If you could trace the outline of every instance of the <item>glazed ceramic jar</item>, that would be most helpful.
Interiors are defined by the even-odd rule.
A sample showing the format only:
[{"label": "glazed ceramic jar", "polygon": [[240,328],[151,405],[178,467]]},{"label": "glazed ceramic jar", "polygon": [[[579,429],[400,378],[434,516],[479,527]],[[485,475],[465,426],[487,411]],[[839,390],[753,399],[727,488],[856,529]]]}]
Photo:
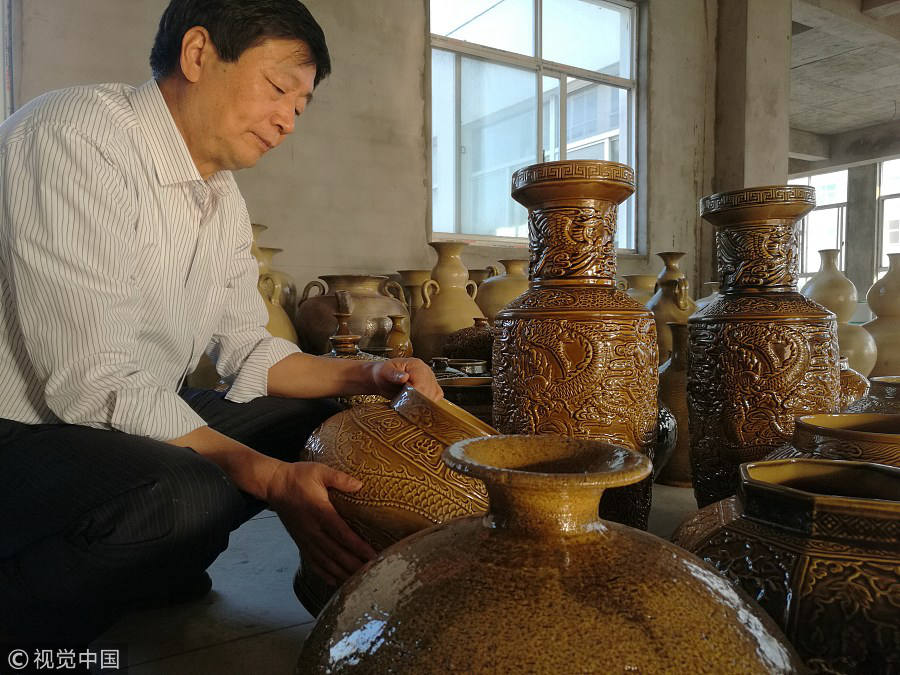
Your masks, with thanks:
[{"label": "glazed ceramic jar", "polygon": [[527,271],[528,265],[528,260],[517,260],[507,259],[499,261],[506,270],[505,274],[492,276],[479,285],[476,301],[488,321],[492,322],[498,311],[527,290],[529,284]]},{"label": "glazed ceramic jar", "polygon": [[653,296],[655,291],[656,277],[653,275],[622,275],[627,285],[626,294],[642,305],[646,305]]},{"label": "glazed ceramic jar", "polygon": [[876,342],[877,350],[876,362],[870,374],[874,376],[883,376],[900,375],[900,253],[888,254],[890,268],[885,276],[873,284],[866,296],[869,307],[877,318],[865,324],[864,328],[870,333]]},{"label": "glazed ceramic jar", "polygon": [[398,273],[401,278],[401,284],[404,290],[406,301],[408,305],[411,321],[414,320],[416,312],[423,302],[422,293],[422,287],[425,281],[431,278],[431,269],[419,269],[417,270],[399,270]]},{"label": "glazed ceramic jar", "polygon": [[696,311],[701,309],[717,298],[720,286],[719,282],[705,282],[702,287],[702,291],[706,293],[705,297],[700,298],[695,301]]},{"label": "glazed ceramic jar", "polygon": [[431,279],[424,282],[422,288],[423,304],[417,311],[412,326],[412,341],[416,356],[426,361],[441,355],[447,336],[457,330],[471,326],[473,317],[484,317],[475,300],[477,289],[476,284],[468,278],[469,274],[461,259],[461,252],[467,244],[455,242],[430,242],[429,244],[438,254],[437,262],[431,272]]},{"label": "glazed ceramic jar", "polygon": [[[657,424],[658,351],[652,313],[616,287],[615,239],[617,206],[634,191],[634,172],[623,164],[591,160],[574,160],[531,165],[512,174],[512,197],[529,209],[530,288],[497,314],[494,324],[493,370],[494,376],[494,419],[503,433],[552,434],[597,439],[620,444],[652,457]],[[638,527],[646,527],[652,486],[649,480],[633,487],[606,492],[600,516]]]},{"label": "glazed ceramic jar", "polygon": [[486,362],[488,370],[491,370],[493,337],[487,319],[483,317],[475,317],[474,325],[456,331],[448,336],[443,349],[445,355],[451,359],[470,358],[482,360]]},{"label": "glazed ceramic jar", "polygon": [[469,270],[469,279],[475,283],[480,288],[481,284],[487,279],[498,275],[499,271],[494,265],[488,265],[486,268],[482,269]]},{"label": "glazed ceramic jar", "polygon": [[[307,353],[322,354],[329,350],[328,337],[336,332],[337,324],[334,314],[337,309],[335,295],[336,291],[349,291],[352,301],[349,332],[361,336],[360,347],[363,351],[384,348],[391,326],[390,315],[408,315],[402,288],[395,282],[383,276],[367,275],[324,275],[319,277],[322,281],[315,280],[308,283],[302,293],[297,312],[297,324],[299,328],[300,347]],[[319,289],[319,295],[310,295],[313,288]]]},{"label": "glazed ceramic jar", "polygon": [[833,314],[796,292],[799,269],[799,219],[815,206],[815,189],[791,185],[758,187],[707,196],[700,201],[700,215],[716,227],[717,256],[721,287],[720,296],[690,318],[690,352],[688,376],[688,405],[690,418],[692,479],[698,504],[703,506],[733,495],[738,483],[738,466],[743,462],[761,459],[790,440],[796,415],[812,413],[833,413],[838,410],[840,391],[836,322]]},{"label": "glazed ceramic jar", "polygon": [[297,673],[515,673],[655,673],[675,671],[717,673],[792,673],[803,667],[772,620],[701,561],[657,537],[597,518],[597,504],[604,489],[638,482],[650,474],[649,459],[626,449],[587,439],[503,437],[458,442],[443,454],[453,471],[484,481],[491,499],[488,516],[461,518],[423,532],[396,544],[350,579],[324,610],[302,648]]},{"label": "glazed ceramic jar", "polygon": [[839,249],[824,249],[819,251],[821,262],[820,270],[801,289],[800,293],[835,313],[838,326],[838,338],[840,354],[848,358],[850,367],[866,376],[871,372],[875,364],[877,352],[875,341],[869,333],[861,326],[849,323],[857,307],[857,288],[838,268]]},{"label": "glazed ceramic jar", "polygon": [[688,293],[688,281],[684,278],[678,279],[668,279],[658,283],[656,292],[647,304],[647,308],[653,312],[656,327],[660,358],[661,362],[668,358],[673,348],[673,338],[669,323],[686,323],[690,317],[696,310],[696,305]]},{"label": "glazed ceramic jar", "polygon": [[851,414],[842,414],[801,416],[797,419],[792,442],[771,453],[767,459],[811,458],[816,459],[837,459],[879,463],[900,467],[900,414],[859,413]]},{"label": "glazed ceramic jar", "polygon": [[712,564],[737,587],[745,590],[781,626],[812,672],[833,674],[888,673],[900,671],[900,623],[897,619],[900,597],[900,468],[865,463],[821,460],[790,460],[743,464],[737,497],[706,507],[680,526],[673,540]]},{"label": "glazed ceramic jar", "polygon": [[405,314],[398,314],[388,316],[392,323],[392,327],[387,339],[386,346],[389,351],[389,358],[400,358],[412,356],[413,350],[409,333],[409,316]]},{"label": "glazed ceramic jar", "polygon": [[845,412],[852,413],[870,412],[875,413],[900,413],[900,376],[882,376],[869,379],[869,391],[864,397],[848,406]]},{"label": "glazed ceramic jar", "polygon": [[676,443],[668,462],[656,474],[656,482],[679,487],[691,487],[690,458],[690,436],[688,430],[688,415],[686,395],[688,336],[688,328],[686,323],[668,323],[673,339],[673,348],[670,358],[660,366],[659,399],[675,417],[677,426]]},{"label": "glazed ceramic jar", "polygon": [[840,372],[840,405],[839,410],[844,411],[852,404],[865,396],[869,389],[869,383],[867,378],[859,372],[850,367],[848,357],[842,355],[839,360]]},{"label": "glazed ceramic jar", "polygon": [[665,281],[676,280],[685,278],[684,272],[680,269],[679,264],[682,258],[685,256],[685,252],[668,251],[655,254],[663,260],[663,267],[656,277],[656,288]]}]

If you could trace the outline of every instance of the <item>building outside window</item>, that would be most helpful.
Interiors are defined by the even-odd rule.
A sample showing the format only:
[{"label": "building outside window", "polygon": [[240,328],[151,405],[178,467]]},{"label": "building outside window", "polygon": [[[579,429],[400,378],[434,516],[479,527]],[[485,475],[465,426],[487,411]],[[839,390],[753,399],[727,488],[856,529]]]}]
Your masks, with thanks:
[{"label": "building outside window", "polygon": [[844,249],[848,174],[847,170],[801,177],[789,180],[789,184],[813,186],[816,190],[816,208],[801,220],[801,254],[799,287],[801,288],[820,268],[820,258],[818,251],[824,249],[841,249],[838,264],[842,271],[845,267]]},{"label": "building outside window", "polygon": [[[493,242],[527,238],[527,211],[510,197],[511,175],[518,169],[536,162],[566,159],[607,159],[634,165],[635,55],[635,5],[625,0],[430,0],[432,139],[431,143],[432,229],[437,238],[460,238]],[[636,249],[633,197],[620,207],[617,244],[620,249]]]},{"label": "building outside window", "polygon": [[891,253],[900,253],[900,159],[881,162],[879,173],[879,184],[878,211],[881,224],[881,235],[879,239],[877,278],[882,278],[887,271],[889,261],[887,256]]}]

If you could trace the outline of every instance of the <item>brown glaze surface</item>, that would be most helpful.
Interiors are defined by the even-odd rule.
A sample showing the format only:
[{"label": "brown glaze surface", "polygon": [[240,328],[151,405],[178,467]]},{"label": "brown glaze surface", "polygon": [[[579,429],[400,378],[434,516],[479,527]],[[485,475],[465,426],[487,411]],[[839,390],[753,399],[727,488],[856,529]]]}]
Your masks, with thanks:
[{"label": "brown glaze surface", "polygon": [[659,396],[660,402],[666,406],[675,417],[677,425],[676,444],[667,463],[660,469],[655,482],[680,487],[691,487],[690,448],[690,435],[688,429],[688,413],[686,395],[688,335],[688,326],[682,323],[668,323],[673,339],[672,356],[660,368]]},{"label": "brown glaze surface", "polygon": [[[494,419],[503,433],[550,434],[599,439],[629,447],[652,457],[656,431],[658,363],[655,329],[651,313],[616,287],[615,236],[617,205],[634,191],[634,175],[631,167],[611,162],[580,160],[532,165],[513,174],[511,196],[529,209],[530,288],[498,313],[493,327]],[[600,513],[606,518],[645,528],[649,512],[651,484],[649,479],[638,486],[607,492]]]},{"label": "brown glaze surface", "polygon": [[900,414],[855,413],[849,414],[801,416],[797,419],[792,442],[770,454],[769,459],[807,458],[852,460],[885,464],[900,467]]},{"label": "brown glaze surface", "polygon": [[877,376],[869,379],[869,390],[866,396],[848,406],[845,412],[852,413],[868,412],[877,413],[900,413],[900,376]]},{"label": "brown glaze surface", "polygon": [[467,358],[485,360],[490,370],[492,361],[492,352],[493,336],[487,319],[482,317],[473,318],[474,325],[455,331],[448,336],[443,348],[444,356],[454,359]]},{"label": "brown glaze surface", "polygon": [[838,411],[840,390],[835,315],[796,292],[799,269],[799,219],[815,205],[814,189],[801,186],[765,186],[704,197],[700,204],[701,216],[717,226],[717,251],[721,288],[719,296],[690,318],[690,352],[688,378],[688,403],[690,416],[692,479],[698,504],[702,506],[733,495],[738,483],[737,466],[743,462],[761,459],[790,440],[796,415]]},{"label": "brown glaze surface", "polygon": [[800,663],[771,620],[701,561],[653,535],[597,519],[597,503],[603,490],[641,480],[650,473],[650,462],[639,454],[599,442],[555,437],[498,437],[456,444],[444,454],[449,466],[487,483],[491,503],[488,517],[462,518],[417,534],[392,547],[348,581],[320,617],[302,650],[298,673],[366,672],[439,673],[453,672],[566,673],[778,673],[795,672]]},{"label": "brown glaze surface", "polygon": [[723,575],[754,598],[779,623],[814,673],[888,673],[900,670],[900,530],[900,469],[856,462],[809,460],[791,460],[744,464],[738,496],[704,508],[680,526],[672,539],[714,565]]},{"label": "brown glaze surface", "polygon": [[869,389],[869,383],[867,378],[861,373],[851,367],[847,356],[841,356],[839,363],[840,367],[840,410],[843,411],[853,403],[865,396]]}]

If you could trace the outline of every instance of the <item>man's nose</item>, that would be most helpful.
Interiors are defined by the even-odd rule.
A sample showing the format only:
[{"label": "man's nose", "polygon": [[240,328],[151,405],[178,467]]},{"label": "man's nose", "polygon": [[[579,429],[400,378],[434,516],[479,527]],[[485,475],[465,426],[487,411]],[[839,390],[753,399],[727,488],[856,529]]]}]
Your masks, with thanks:
[{"label": "man's nose", "polygon": [[281,105],[275,113],[274,121],[279,130],[282,135],[287,135],[293,132],[295,125],[296,118],[295,115],[295,110],[293,105],[287,106]]}]

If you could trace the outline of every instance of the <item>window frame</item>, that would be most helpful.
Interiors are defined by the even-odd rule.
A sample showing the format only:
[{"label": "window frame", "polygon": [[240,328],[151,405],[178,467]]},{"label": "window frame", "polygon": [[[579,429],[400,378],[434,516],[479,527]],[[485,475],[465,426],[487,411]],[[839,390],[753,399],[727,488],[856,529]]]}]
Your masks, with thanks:
[{"label": "window frame", "polygon": [[889,268],[882,265],[884,254],[884,243],[886,226],[884,212],[885,201],[900,198],[900,191],[886,194],[882,194],[881,190],[883,169],[885,162],[893,160],[883,160],[878,162],[877,171],[877,211],[878,233],[876,251],[875,278],[876,281],[882,278]]},{"label": "window frame", "polygon": [[[567,114],[567,77],[624,90],[627,94],[627,119],[621,128],[619,147],[620,161],[632,167],[638,176],[637,132],[639,108],[638,104],[639,0],[603,0],[607,3],[630,11],[631,29],[629,79],[542,59],[542,24],[543,0],[532,0],[534,11],[533,24],[534,56],[529,56],[431,33],[430,1],[426,0],[426,27],[428,38],[426,42],[427,142],[428,201],[427,212],[427,233],[429,241],[459,241],[488,246],[521,247],[528,244],[528,238],[463,233],[460,220],[462,195],[461,185],[462,173],[459,167],[459,110],[461,98],[461,62],[463,57],[529,71],[535,74],[536,123],[535,128],[535,162],[543,161],[543,105],[544,99],[543,84],[545,76],[559,80],[559,136],[557,140],[561,161],[566,157]],[[433,229],[433,141],[431,119],[433,84],[431,80],[432,54],[435,49],[451,52],[455,58],[455,141],[457,157],[455,163],[454,232],[438,232]],[[627,221],[632,231],[633,246],[629,248],[616,248],[617,252],[624,254],[637,254],[642,250],[637,218],[638,201],[634,195],[627,203],[629,211]],[[623,154],[622,140],[628,141]]]},{"label": "window frame", "polygon": [[[817,272],[805,272],[809,262],[806,255],[806,242],[810,216],[814,213],[827,210],[838,209],[838,241],[834,246],[840,250],[838,261],[838,267],[842,272],[846,272],[845,244],[846,240],[846,219],[849,195],[845,195],[845,201],[818,205],[803,217],[800,221],[800,258],[798,280],[798,288],[802,288]],[[806,179],[808,186],[811,178],[818,175],[846,172],[849,187],[849,176],[848,169],[832,169],[793,176],[788,182],[794,184],[797,179]]]}]

